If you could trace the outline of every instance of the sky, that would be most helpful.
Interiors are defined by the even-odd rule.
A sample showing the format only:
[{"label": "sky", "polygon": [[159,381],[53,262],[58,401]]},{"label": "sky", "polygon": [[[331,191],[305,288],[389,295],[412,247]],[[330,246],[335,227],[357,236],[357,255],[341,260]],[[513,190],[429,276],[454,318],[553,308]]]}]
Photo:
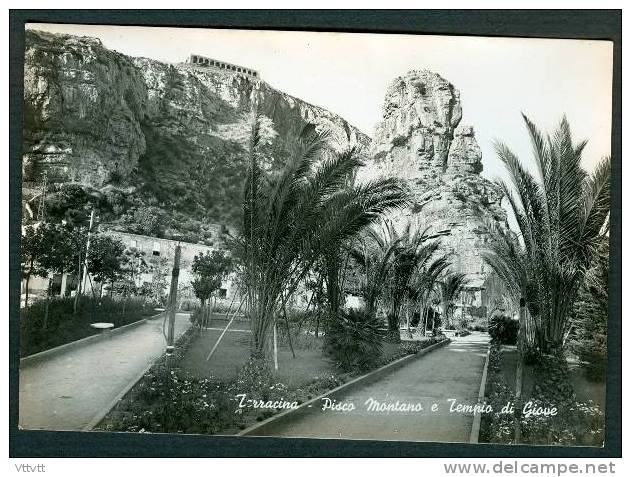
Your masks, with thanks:
[{"label": "sky", "polygon": [[494,141],[504,141],[527,164],[533,165],[530,142],[520,112],[526,113],[543,131],[552,132],[565,113],[568,118],[576,141],[588,138],[582,165],[590,172],[602,157],[610,154],[613,46],[609,41],[499,38],[452,36],[336,33],[121,26],[29,24],[28,28],[100,38],[106,47],[131,56],[140,56],[173,63],[181,62],[194,53],[253,68],[273,87],[338,114],[371,137],[381,116],[381,108],[388,84],[411,69],[428,69],[441,75],[459,89],[463,112],[462,124],[472,125],[483,154],[484,176],[490,178],[505,177],[504,170],[494,151]]}]

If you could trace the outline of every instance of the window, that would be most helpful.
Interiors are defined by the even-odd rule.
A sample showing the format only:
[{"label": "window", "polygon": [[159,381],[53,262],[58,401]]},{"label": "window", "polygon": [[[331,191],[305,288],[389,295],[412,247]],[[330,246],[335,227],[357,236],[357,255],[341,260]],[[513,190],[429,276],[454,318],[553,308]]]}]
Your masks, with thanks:
[{"label": "window", "polygon": [[221,299],[225,299],[227,294],[227,290],[224,288],[220,288],[218,291],[218,297]]},{"label": "window", "polygon": [[133,239],[130,242],[130,247],[133,248],[137,248],[137,240]]},{"label": "window", "polygon": [[152,255],[155,256],[160,256],[160,243],[156,241],[154,241],[153,244],[153,250]]}]

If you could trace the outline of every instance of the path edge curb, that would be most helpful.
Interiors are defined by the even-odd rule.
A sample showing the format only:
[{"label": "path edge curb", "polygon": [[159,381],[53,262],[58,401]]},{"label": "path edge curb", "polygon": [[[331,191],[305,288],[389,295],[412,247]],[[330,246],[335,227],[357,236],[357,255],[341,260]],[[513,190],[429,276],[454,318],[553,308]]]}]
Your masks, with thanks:
[{"label": "path edge curb", "polygon": [[301,404],[294,409],[290,409],[282,412],[255,424],[237,433],[236,436],[262,437],[266,435],[251,434],[267,426],[273,424],[282,419],[286,419],[298,412],[303,411],[310,405],[326,397],[331,396],[347,391],[360,384],[365,384],[371,380],[383,374],[387,374],[412,361],[436,349],[443,347],[451,342],[451,338],[447,338],[441,341],[421,350],[417,354],[408,355],[358,377],[309,400]]},{"label": "path edge curb", "polygon": [[98,333],[45,350],[20,358],[20,367],[32,365],[57,355],[75,348],[80,348],[87,344],[109,338],[110,337],[141,325],[142,324],[162,316],[162,313],[156,315],[150,316],[117,328],[111,330],[104,333]]},{"label": "path edge curb", "polygon": [[[164,352],[150,361],[145,368],[131,379],[125,386],[108,404],[95,415],[92,418],[82,429],[82,431],[92,431],[109,413],[131,390],[152,368],[165,354]],[[161,314],[147,319],[152,319],[162,315]],[[183,334],[189,329],[188,329],[181,333]],[[177,338],[181,337],[183,335],[179,335]]]},{"label": "path edge curb", "polygon": [[[486,385],[488,374],[488,369],[490,354],[490,345],[487,350],[478,396],[477,404],[483,403],[485,399]],[[474,417],[469,441],[470,444],[477,444],[479,441],[479,436],[481,424],[482,413],[474,413]]]},{"label": "path edge curb", "polygon": [[92,431],[105,417],[125,396],[155,364],[165,353],[150,361],[144,369],[130,380],[117,396],[111,400],[108,404],[91,419],[88,424],[83,427],[81,431]]}]

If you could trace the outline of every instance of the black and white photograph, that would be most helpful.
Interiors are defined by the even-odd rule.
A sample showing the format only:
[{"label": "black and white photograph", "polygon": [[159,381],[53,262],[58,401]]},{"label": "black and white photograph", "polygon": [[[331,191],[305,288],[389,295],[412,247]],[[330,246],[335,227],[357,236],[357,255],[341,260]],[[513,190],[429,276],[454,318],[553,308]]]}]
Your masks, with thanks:
[{"label": "black and white photograph", "polygon": [[611,187],[612,153],[613,42],[599,39],[526,38],[62,23],[26,23],[24,38],[20,269],[18,426],[29,431],[263,437],[602,448],[605,444],[609,318]]}]

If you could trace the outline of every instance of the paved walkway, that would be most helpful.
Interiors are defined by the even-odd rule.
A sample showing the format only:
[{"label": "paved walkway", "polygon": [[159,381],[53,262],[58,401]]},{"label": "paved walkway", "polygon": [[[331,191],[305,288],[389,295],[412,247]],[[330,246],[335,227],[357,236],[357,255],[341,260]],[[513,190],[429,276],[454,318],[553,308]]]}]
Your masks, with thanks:
[{"label": "paved walkway", "polygon": [[[163,318],[156,318],[129,330],[52,357],[41,362],[22,366],[19,375],[19,425],[25,429],[73,430],[82,430],[119,395],[122,390],[165,350],[165,341],[162,332]],[[189,314],[177,314],[175,324],[176,337],[181,335],[190,325]]]},{"label": "paved walkway", "polygon": [[[315,405],[304,413],[265,427],[252,435],[299,437],[449,442],[469,442],[474,415],[449,412],[450,404],[449,399],[457,399],[458,403],[476,404],[486,355],[488,334],[472,334],[466,337],[453,338],[453,342],[413,361],[372,383],[335,397],[338,402],[353,402],[357,409],[349,412],[322,411],[320,405]],[[369,397],[381,402],[394,403],[398,401],[408,403],[421,403],[425,409],[419,413],[386,412],[367,412],[365,402]],[[437,412],[430,412],[431,403],[439,403]]]}]

